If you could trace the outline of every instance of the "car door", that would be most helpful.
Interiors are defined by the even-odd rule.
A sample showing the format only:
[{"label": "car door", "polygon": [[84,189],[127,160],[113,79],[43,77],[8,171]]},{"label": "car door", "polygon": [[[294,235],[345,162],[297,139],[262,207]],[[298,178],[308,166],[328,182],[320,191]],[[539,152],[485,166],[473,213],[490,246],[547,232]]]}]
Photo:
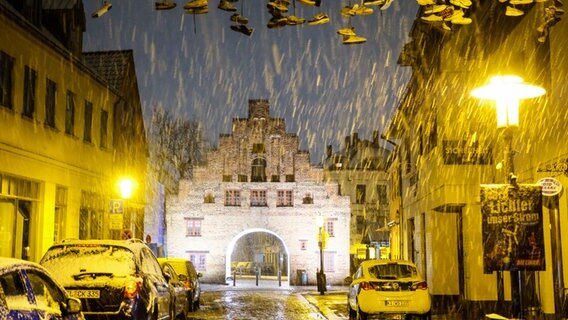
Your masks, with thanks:
[{"label": "car door", "polygon": [[[67,317],[64,317],[64,311],[61,306],[65,305],[66,297],[65,293],[60,289],[48,275],[38,270],[23,270],[28,280],[29,286],[33,292],[33,297],[35,301],[35,310],[40,319],[56,320],[59,319],[68,319]],[[71,315],[69,319],[75,319],[78,317]]]},{"label": "car door", "polygon": [[22,274],[19,270],[15,269],[13,271],[1,274],[0,277],[0,318],[17,319],[21,319],[25,320],[32,319],[40,319],[36,309],[32,292],[26,288],[30,287],[26,283],[27,279]]},{"label": "car door", "polygon": [[171,315],[170,304],[170,288],[164,276],[161,268],[157,260],[150,249],[145,248],[141,250],[142,260],[142,268],[147,277],[152,281],[157,291],[158,319],[170,319]]}]

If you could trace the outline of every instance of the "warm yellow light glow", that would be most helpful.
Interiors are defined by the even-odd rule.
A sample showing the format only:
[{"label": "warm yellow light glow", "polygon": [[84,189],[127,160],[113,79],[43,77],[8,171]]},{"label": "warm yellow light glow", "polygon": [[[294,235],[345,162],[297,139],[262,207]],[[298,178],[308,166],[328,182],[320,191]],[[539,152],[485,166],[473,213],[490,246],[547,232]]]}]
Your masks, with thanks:
[{"label": "warm yellow light glow", "polygon": [[511,75],[495,76],[490,79],[490,84],[472,90],[471,95],[480,99],[496,100],[497,112],[497,127],[519,126],[519,118],[518,107],[520,99],[528,99],[538,97],[544,95],[546,91],[541,87],[525,83],[521,77]]},{"label": "warm yellow light glow", "polygon": [[128,178],[123,178],[118,182],[119,190],[120,188],[121,197],[124,199],[129,199],[132,195],[134,187],[134,182],[132,179]]}]

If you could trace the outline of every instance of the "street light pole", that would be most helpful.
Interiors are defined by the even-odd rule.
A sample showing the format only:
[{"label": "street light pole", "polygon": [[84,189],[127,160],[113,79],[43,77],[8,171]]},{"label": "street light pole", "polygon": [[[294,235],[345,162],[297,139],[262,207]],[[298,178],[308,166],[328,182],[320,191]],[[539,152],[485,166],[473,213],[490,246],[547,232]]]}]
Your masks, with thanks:
[{"label": "street light pole", "polygon": [[[515,76],[508,75],[492,77],[489,85],[474,89],[471,93],[472,96],[482,99],[490,99],[496,101],[497,111],[497,127],[503,129],[503,133],[505,160],[504,170],[511,188],[517,188],[517,178],[514,172],[514,152],[512,148],[513,131],[519,124],[519,115],[518,108],[519,100],[533,98],[544,95],[545,90],[540,87],[524,83],[522,78]],[[523,318],[522,280],[521,271],[517,270],[510,270],[513,316]],[[497,278],[498,300],[500,306],[504,300],[504,290],[502,269],[497,272]]]},{"label": "street light pole", "polygon": [[327,244],[327,239],[328,235],[323,226],[320,226],[318,236],[318,245],[320,252],[320,268],[316,275],[317,277],[317,286],[321,296],[326,290],[326,276],[324,272],[324,255],[323,250]]}]

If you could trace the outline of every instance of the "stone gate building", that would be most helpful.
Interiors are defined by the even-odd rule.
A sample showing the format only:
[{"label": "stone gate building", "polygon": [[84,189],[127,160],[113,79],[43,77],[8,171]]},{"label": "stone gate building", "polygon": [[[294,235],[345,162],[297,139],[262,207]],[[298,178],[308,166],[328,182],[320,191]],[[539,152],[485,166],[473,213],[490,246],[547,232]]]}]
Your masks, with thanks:
[{"label": "stone gate building", "polygon": [[[350,200],[348,196],[339,196],[337,183],[323,183],[323,169],[310,165],[309,152],[300,150],[297,135],[286,132],[284,119],[270,117],[268,100],[249,100],[249,117],[233,119],[232,133],[220,135],[218,148],[208,153],[206,165],[195,168],[193,179],[180,182],[179,194],[169,198],[166,205],[167,249],[168,256],[191,259],[202,274],[204,282],[224,283],[233,276],[255,275],[258,269],[262,277],[275,277],[280,273],[282,282],[292,284],[315,284],[317,272],[323,259],[328,284],[342,284],[345,277],[349,275],[349,250]],[[324,228],[330,236],[321,256],[318,241],[320,226]]]}]

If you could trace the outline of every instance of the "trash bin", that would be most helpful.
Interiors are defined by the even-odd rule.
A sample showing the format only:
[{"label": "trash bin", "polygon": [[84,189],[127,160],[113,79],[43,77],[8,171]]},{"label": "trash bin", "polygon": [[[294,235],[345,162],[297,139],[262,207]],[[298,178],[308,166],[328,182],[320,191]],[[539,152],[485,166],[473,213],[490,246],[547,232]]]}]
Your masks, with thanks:
[{"label": "trash bin", "polygon": [[297,272],[297,283],[300,285],[306,286],[308,283],[308,277],[307,273],[305,269],[298,269]]}]

